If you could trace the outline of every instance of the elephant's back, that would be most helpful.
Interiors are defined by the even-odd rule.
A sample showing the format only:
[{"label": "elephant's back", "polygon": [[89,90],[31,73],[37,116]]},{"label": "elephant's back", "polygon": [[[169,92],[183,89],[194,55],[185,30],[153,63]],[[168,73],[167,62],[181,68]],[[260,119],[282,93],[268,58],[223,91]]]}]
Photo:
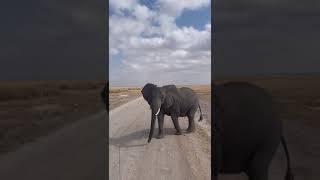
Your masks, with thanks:
[{"label": "elephant's back", "polygon": [[234,131],[233,134],[239,131],[243,133],[242,131],[247,130],[250,135],[258,134],[262,136],[263,133],[267,135],[271,129],[275,132],[281,127],[281,123],[278,118],[275,110],[273,104],[272,97],[263,89],[257,86],[248,83],[236,82],[232,82],[219,86],[217,86],[215,90],[215,99],[217,108],[221,110],[220,115],[223,120],[221,123],[229,129]]},{"label": "elephant's back", "polygon": [[198,98],[196,93],[191,88],[183,87],[181,88],[179,88],[178,91],[181,98],[185,102],[188,104],[198,103]]},{"label": "elephant's back", "polygon": [[[218,101],[215,103],[222,108],[224,113],[230,118],[234,117],[234,118],[238,117],[252,119],[258,118],[261,119],[273,119],[275,118],[275,112],[273,108],[272,98],[264,89],[259,87],[255,85],[244,82],[232,82],[217,86],[214,90],[214,101]],[[253,123],[257,121],[251,122]]]}]

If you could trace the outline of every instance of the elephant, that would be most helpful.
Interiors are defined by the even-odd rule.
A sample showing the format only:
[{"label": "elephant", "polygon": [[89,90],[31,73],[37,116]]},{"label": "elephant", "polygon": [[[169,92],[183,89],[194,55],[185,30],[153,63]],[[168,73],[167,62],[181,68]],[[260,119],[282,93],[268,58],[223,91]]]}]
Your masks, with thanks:
[{"label": "elephant", "polygon": [[186,87],[178,88],[174,85],[167,85],[160,87],[151,83],[147,83],[141,91],[143,97],[149,105],[151,110],[151,125],[149,134],[148,143],[152,140],[153,134],[155,124],[156,116],[158,120],[159,130],[157,137],[159,139],[164,137],[163,133],[164,115],[171,116],[174,126],[176,130],[176,135],[181,135],[182,133],[181,129],[179,125],[178,118],[187,116],[189,121],[187,131],[187,133],[195,132],[195,124],[194,120],[195,114],[199,106],[200,112],[200,116],[199,121],[203,120],[201,109],[197,95],[192,89]]},{"label": "elephant", "polygon": [[109,112],[108,96],[108,91],[109,83],[108,81],[106,85],[105,85],[100,93],[100,95],[102,99],[102,100],[105,105],[107,112]]},{"label": "elephant", "polygon": [[249,180],[268,180],[268,172],[271,161],[280,143],[283,145],[287,161],[287,170],[285,180],[293,180],[294,178],[290,165],[290,159],[285,139],[283,133],[282,123],[279,118],[273,105],[273,100],[269,93],[264,89],[251,83],[238,81],[231,81],[216,85],[213,84],[213,141],[214,146],[213,163],[213,174],[216,180],[219,174],[235,174],[243,172],[248,176]]}]

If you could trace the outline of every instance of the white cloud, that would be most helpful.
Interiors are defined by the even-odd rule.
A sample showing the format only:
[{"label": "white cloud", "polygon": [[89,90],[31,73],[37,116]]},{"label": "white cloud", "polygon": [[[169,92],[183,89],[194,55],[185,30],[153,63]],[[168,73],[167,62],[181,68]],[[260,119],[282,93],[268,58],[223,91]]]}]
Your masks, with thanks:
[{"label": "white cloud", "polygon": [[159,4],[161,10],[160,12],[168,15],[171,16],[177,17],[177,16],[181,15],[182,11],[185,9],[194,10],[199,9],[199,8],[208,6],[210,4],[210,0],[158,0],[158,4]]},{"label": "white cloud", "polygon": [[[152,82],[161,85],[171,83],[187,84],[190,83],[210,83],[211,45],[211,24],[206,24],[202,31],[191,27],[178,27],[175,23],[175,18],[185,9],[195,9],[209,5],[210,1],[204,0],[193,1],[193,0],[182,1],[166,0],[159,0],[157,3],[159,7],[152,10],[136,1],[131,1],[130,7],[122,1],[112,1],[110,3],[111,7],[120,11],[109,17],[109,44],[111,57],[111,61],[115,60],[111,56],[120,53],[124,57],[121,60],[121,69],[113,75],[110,75],[110,83],[113,84],[117,82],[128,85],[139,84],[141,85],[147,82]],[[172,5],[171,9],[164,9],[170,4]],[[126,15],[123,14],[121,9],[126,9]]]},{"label": "white cloud", "polygon": [[133,8],[135,4],[136,5],[138,3],[137,0],[109,0],[109,4],[112,9],[119,13],[119,11],[124,10],[129,10]]},{"label": "white cloud", "polygon": [[134,9],[133,14],[137,19],[142,20],[147,20],[147,19],[152,17],[154,15],[153,12],[148,9],[148,7],[141,5],[137,4],[139,5],[135,5]]},{"label": "white cloud", "polygon": [[189,52],[184,50],[176,50],[172,52],[171,55],[172,56],[176,58],[182,57],[182,58],[187,56]]}]

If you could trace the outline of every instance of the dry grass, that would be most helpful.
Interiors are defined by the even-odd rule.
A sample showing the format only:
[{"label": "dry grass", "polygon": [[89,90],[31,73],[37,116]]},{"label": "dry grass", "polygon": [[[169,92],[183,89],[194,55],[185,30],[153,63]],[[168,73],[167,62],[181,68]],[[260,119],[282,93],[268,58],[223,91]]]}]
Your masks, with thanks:
[{"label": "dry grass", "polygon": [[187,86],[193,89],[198,95],[200,99],[205,101],[207,102],[211,102],[211,85],[195,85],[191,86]]},{"label": "dry grass", "polygon": [[142,88],[133,87],[131,88],[113,88],[109,89],[109,94],[118,93],[129,93],[131,92],[136,93],[140,93],[141,89]]},{"label": "dry grass", "polygon": [[53,82],[12,82],[0,83],[0,153],[8,152],[18,147],[22,144],[31,141],[40,136],[45,135],[54,130],[64,125],[78,120],[84,117],[105,109],[100,96],[100,92],[105,82],[93,81],[61,81],[59,82],[55,81]]},{"label": "dry grass", "polygon": [[53,81],[51,82],[46,81],[42,82],[4,82],[0,83],[0,101],[16,100],[27,99],[31,99],[35,98],[55,96],[67,94],[73,90],[77,91],[82,90],[91,90],[100,89],[104,84],[104,82],[95,81]]}]

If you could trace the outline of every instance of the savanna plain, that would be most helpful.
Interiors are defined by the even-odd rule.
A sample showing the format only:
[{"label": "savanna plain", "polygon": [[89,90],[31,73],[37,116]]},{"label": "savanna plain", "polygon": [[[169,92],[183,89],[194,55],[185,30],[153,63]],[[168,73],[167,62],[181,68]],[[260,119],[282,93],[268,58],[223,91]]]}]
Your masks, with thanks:
[{"label": "savanna plain", "polygon": [[[167,118],[165,125],[165,139],[155,139],[148,145],[144,144],[147,138],[150,122],[149,110],[141,96],[141,87],[111,87],[109,91],[110,115],[109,124],[112,124],[116,113],[128,111],[136,108],[133,103],[140,102],[143,114],[138,114],[136,118],[132,119],[132,122],[142,122],[133,124],[125,131],[120,131],[123,127],[119,125],[110,126],[119,129],[114,129],[114,136],[109,138],[111,145],[116,147],[116,153],[121,153],[121,158],[114,156],[116,166],[108,166],[123,173],[122,179],[139,179],[139,174],[147,174],[141,179],[148,179],[148,173],[159,173],[165,178],[184,179],[183,175],[188,175],[188,179],[210,179],[211,137],[210,131],[211,121],[211,85],[195,85],[190,87],[196,91],[199,96],[202,110],[204,115],[204,123],[197,123],[197,133],[178,136],[174,135],[172,122]],[[100,97],[100,92],[105,82],[97,81],[44,81],[42,82],[0,82],[0,153],[3,154],[16,149],[28,142],[35,141],[38,137],[48,135],[65,125],[105,110]],[[213,82],[217,84],[233,80],[251,82],[264,88],[273,96],[275,105],[284,124],[284,131],[286,136],[291,157],[293,171],[298,179],[316,180],[320,177],[318,162],[320,162],[320,119],[320,76],[312,75],[296,75],[291,76],[247,77],[236,78],[230,77],[218,78]],[[285,161],[283,149],[279,147],[270,169],[270,179],[282,179],[285,171]],[[170,169],[170,165],[166,162],[174,159],[185,164],[180,166],[181,173],[179,174],[177,169]],[[148,163],[149,159],[158,166],[149,166],[150,169],[144,169],[141,164]],[[236,176],[223,176],[222,179],[245,179],[243,175]],[[181,127],[186,126],[185,118],[181,118]],[[140,157],[143,152],[144,158]],[[172,165],[179,166],[173,162]],[[135,114],[134,110],[131,115]]]},{"label": "savanna plain", "polygon": [[100,81],[25,81],[23,82],[0,82],[0,153],[3,154],[16,149],[25,143],[35,141],[38,137],[48,135],[52,132],[59,129],[65,125],[79,120],[91,115],[105,110],[100,96],[100,92],[106,82]]}]

